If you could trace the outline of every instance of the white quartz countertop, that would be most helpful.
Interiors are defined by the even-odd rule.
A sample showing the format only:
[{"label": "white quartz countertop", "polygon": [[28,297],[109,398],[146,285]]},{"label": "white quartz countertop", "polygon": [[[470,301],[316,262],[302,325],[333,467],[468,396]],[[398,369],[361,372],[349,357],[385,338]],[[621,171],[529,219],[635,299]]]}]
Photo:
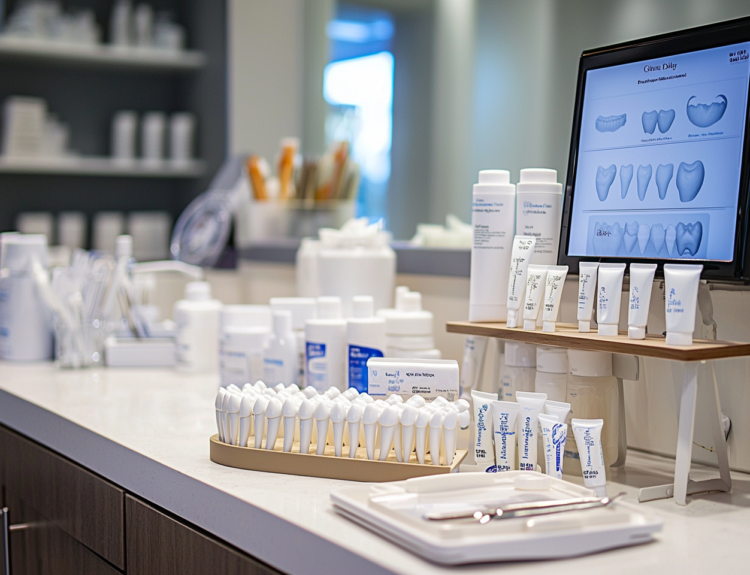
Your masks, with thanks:
[{"label": "white quartz countertop", "polygon": [[[432,565],[335,514],[328,495],[349,482],[247,471],[220,466],[209,460],[209,438],[215,431],[213,403],[218,377],[179,374],[170,370],[113,369],[62,371],[49,364],[24,365],[0,363],[0,422],[90,469],[136,495],[179,516],[285,573],[313,574],[374,573],[433,574],[451,571],[478,573],[600,573],[615,574],[652,573],[668,567],[679,573],[746,572],[750,537],[750,475],[734,474],[734,492],[690,497],[688,507],[678,507],[671,499],[643,504],[644,510],[663,517],[664,527],[654,543],[564,561],[484,565],[450,568]],[[668,482],[673,462],[658,457],[630,452],[626,469],[619,473],[609,493],[625,490],[633,502],[638,487]],[[691,476],[696,480],[714,470],[697,469]]]}]

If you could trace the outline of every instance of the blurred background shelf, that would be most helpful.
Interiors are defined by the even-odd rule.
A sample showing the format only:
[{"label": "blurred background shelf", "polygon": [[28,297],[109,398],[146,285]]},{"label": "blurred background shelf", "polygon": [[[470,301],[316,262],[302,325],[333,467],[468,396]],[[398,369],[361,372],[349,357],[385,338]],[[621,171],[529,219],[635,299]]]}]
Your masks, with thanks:
[{"label": "blurred background shelf", "polygon": [[144,163],[139,161],[124,164],[105,157],[77,157],[57,159],[30,159],[4,158],[0,157],[0,173],[15,174],[39,174],[101,176],[136,177],[171,178],[195,178],[204,175],[206,168],[204,162],[195,160],[185,164],[174,164],[166,161],[157,165]]},{"label": "blurred background shelf", "polygon": [[117,68],[150,69],[161,71],[198,71],[206,65],[207,58],[205,53],[198,51],[184,51],[174,52],[165,50],[115,47],[108,45],[79,45],[68,43],[0,37],[0,59],[33,60],[64,65],[92,66],[99,68]]}]

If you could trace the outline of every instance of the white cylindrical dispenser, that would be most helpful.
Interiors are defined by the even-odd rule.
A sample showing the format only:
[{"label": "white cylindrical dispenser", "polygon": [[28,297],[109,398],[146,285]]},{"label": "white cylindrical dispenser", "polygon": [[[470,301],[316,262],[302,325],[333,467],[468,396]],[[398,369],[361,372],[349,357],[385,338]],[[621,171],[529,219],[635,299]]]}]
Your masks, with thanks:
[{"label": "white cylindrical dispenser", "polygon": [[536,346],[519,342],[505,341],[504,366],[502,373],[502,387],[499,392],[502,396],[502,400],[516,402],[516,391],[524,391],[533,392],[536,372]]},{"label": "white cylindrical dispenser", "polygon": [[[602,419],[604,422],[601,437],[605,466],[609,467],[618,459],[619,400],[617,379],[613,376],[612,365],[612,353],[594,352],[568,349],[569,373],[567,387],[567,402],[571,404],[571,418],[584,419]],[[581,476],[579,452],[571,426],[569,426],[566,440],[564,469],[566,473]]]},{"label": "white cylindrical dispenser", "polygon": [[347,387],[355,387],[360,393],[368,392],[368,377],[367,360],[372,357],[383,357],[387,345],[385,319],[373,315],[374,302],[372,296],[354,296],[353,301],[353,316],[347,319]]},{"label": "white cylindrical dispenser", "polygon": [[347,322],[341,316],[341,301],[339,297],[328,296],[317,298],[317,317],[306,320],[305,328],[305,386],[311,386],[323,393],[332,386],[344,392],[346,381],[345,373],[346,339],[346,330]]},{"label": "white cylindrical dispenser", "polygon": [[549,347],[537,347],[536,373],[535,378],[534,391],[538,393],[545,393],[548,400],[563,402],[567,401],[568,359],[567,349],[563,348]]},{"label": "white cylindrical dispenser", "polygon": [[285,310],[273,311],[273,331],[264,347],[263,358],[263,381],[269,388],[281,383],[287,386],[297,382],[299,359],[297,338],[292,329],[292,312]]},{"label": "white cylindrical dispenser", "polygon": [[387,357],[413,359],[441,359],[441,352],[435,348],[433,333],[433,313],[422,309],[422,295],[418,292],[403,291],[399,292],[397,287],[396,296],[396,309],[378,310],[377,315],[385,318],[386,324],[387,347],[386,352]]},{"label": "white cylindrical dispenser", "polygon": [[234,384],[240,387],[246,383],[253,383],[263,377],[263,347],[270,334],[272,323],[272,313],[270,307],[254,305],[227,305],[222,308],[220,315],[219,348],[219,364],[220,384],[224,387]]},{"label": "white cylindrical dispenser", "polygon": [[520,170],[520,181],[516,187],[517,192],[516,215],[516,234],[536,237],[535,251],[530,263],[541,265],[557,265],[562,209],[562,184],[557,182],[557,171],[553,169],[534,168]]},{"label": "white cylindrical dispenser", "polygon": [[274,312],[285,310],[290,312],[292,316],[292,329],[297,340],[298,364],[298,371],[297,380],[289,383],[296,383],[301,389],[305,384],[305,325],[308,320],[316,317],[316,301],[314,298],[302,297],[279,297],[270,299],[271,308]]},{"label": "white cylindrical dispenser", "polygon": [[471,255],[469,321],[505,321],[507,314],[507,299],[514,230],[516,193],[515,188],[510,182],[510,173],[505,170],[484,170],[479,172],[479,182],[473,186],[472,213],[473,241]]},{"label": "white cylindrical dispenser", "polygon": [[13,361],[39,361],[52,359],[52,317],[39,292],[32,270],[33,263],[37,261],[48,274],[48,257],[46,236],[39,234],[2,233],[0,237],[0,333],[0,358]]},{"label": "white cylindrical dispenser", "polygon": [[219,332],[219,315],[222,305],[219,300],[211,299],[211,288],[208,282],[189,282],[185,288],[185,299],[176,302],[173,311],[173,319],[175,323],[176,355],[176,365],[179,370],[196,372],[213,371],[218,368],[218,349],[217,340]]}]

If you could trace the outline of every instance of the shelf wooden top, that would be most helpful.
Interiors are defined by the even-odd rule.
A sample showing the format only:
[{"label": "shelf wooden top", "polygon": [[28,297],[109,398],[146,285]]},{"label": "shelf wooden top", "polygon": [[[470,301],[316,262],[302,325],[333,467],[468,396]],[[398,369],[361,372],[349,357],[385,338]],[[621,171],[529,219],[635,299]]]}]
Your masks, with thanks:
[{"label": "shelf wooden top", "polygon": [[592,351],[599,351],[681,361],[698,361],[750,356],[750,343],[707,340],[694,340],[693,346],[668,346],[664,337],[649,334],[644,340],[629,339],[623,331],[617,336],[607,337],[598,335],[596,331],[585,333],[578,332],[578,325],[557,323],[556,332],[547,334],[539,328],[535,331],[527,331],[507,328],[505,323],[447,322],[447,332],[452,333],[485,336],[537,345],[553,346]]}]

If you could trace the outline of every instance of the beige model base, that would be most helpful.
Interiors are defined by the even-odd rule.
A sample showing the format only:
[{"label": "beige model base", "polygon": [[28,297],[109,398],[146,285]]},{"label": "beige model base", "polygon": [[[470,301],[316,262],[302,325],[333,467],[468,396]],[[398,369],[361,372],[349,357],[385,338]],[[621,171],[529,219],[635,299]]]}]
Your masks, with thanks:
[{"label": "beige model base", "polygon": [[[213,462],[232,467],[258,471],[317,477],[368,482],[378,482],[397,481],[415,477],[457,472],[460,464],[468,453],[464,450],[457,450],[451,466],[418,464],[413,453],[409,463],[400,463],[396,460],[394,452],[390,453],[386,461],[367,460],[365,448],[358,448],[355,458],[335,457],[333,447],[327,444],[324,455],[316,455],[314,442],[310,448],[311,454],[299,454],[299,444],[295,442],[291,452],[282,452],[282,439],[277,440],[274,450],[268,450],[234,446],[220,442],[217,434],[210,437],[210,458]],[[343,452],[348,456],[348,446]]]}]

